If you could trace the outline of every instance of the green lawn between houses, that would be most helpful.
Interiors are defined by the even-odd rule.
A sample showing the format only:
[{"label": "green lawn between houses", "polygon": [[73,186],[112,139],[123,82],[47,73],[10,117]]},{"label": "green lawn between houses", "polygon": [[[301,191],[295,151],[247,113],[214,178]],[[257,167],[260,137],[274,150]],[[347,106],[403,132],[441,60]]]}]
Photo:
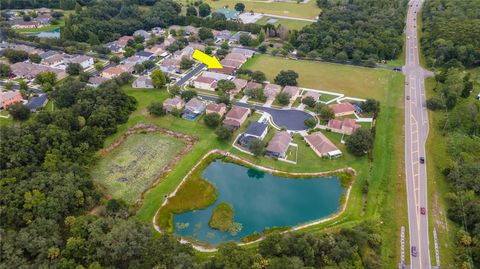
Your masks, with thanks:
[{"label": "green lawn between houses", "polygon": [[[402,102],[404,79],[400,73],[390,71],[308,61],[296,61],[260,55],[246,65],[265,71],[270,80],[281,69],[294,69],[300,74],[299,86],[329,90],[335,90],[351,96],[377,98],[381,103],[381,111],[377,124],[377,134],[373,156],[374,164],[369,164],[367,157],[355,158],[347,153],[341,158],[333,160],[319,159],[300,137],[296,136],[294,140],[299,146],[297,165],[287,163],[266,158],[256,158],[232,148],[231,143],[218,141],[213,131],[205,126],[201,120],[189,121],[169,116],[155,118],[148,115],[146,108],[151,101],[164,101],[168,96],[165,90],[140,90],[125,86],[125,91],[138,100],[138,108],[130,117],[129,121],[119,127],[118,132],[107,139],[107,146],[130,127],[140,122],[149,123],[198,137],[199,141],[193,148],[162,181],[146,194],[143,202],[136,215],[139,219],[150,223],[163,200],[163,196],[173,191],[189,170],[209,151],[213,149],[228,150],[235,154],[253,161],[257,164],[279,169],[288,172],[312,172],[325,171],[350,166],[357,170],[358,176],[353,185],[346,211],[340,217],[306,229],[303,231],[322,231],[326,228],[355,225],[365,219],[373,219],[383,226],[383,256],[388,268],[392,268],[399,260],[400,252],[399,248],[400,226],[407,224],[403,168],[403,113]],[[340,144],[338,134],[326,133],[345,153],[344,146]],[[366,197],[361,192],[366,181],[369,181],[369,191]],[[203,257],[208,254],[198,254]]]}]

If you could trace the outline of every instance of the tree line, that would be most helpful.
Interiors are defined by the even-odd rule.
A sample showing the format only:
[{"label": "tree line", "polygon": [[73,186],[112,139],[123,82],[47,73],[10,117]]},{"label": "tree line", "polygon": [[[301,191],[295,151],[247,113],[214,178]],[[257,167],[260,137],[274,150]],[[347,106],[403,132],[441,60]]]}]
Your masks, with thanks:
[{"label": "tree line", "polygon": [[431,1],[426,1],[422,15],[423,23],[422,47],[426,57],[426,61],[429,66],[446,68],[455,67],[461,67],[470,68],[476,66],[480,63],[480,19],[478,15],[480,11],[480,2],[475,0],[456,1],[452,0],[433,0]]},{"label": "tree line", "polygon": [[289,40],[303,55],[309,53],[321,58],[342,61],[352,61],[358,63],[374,63],[378,61],[395,59],[402,53],[403,40],[402,36],[405,20],[407,0],[392,1],[388,0],[329,1],[324,0],[318,0],[317,3],[322,10],[317,22],[305,27],[300,31],[292,31]]}]

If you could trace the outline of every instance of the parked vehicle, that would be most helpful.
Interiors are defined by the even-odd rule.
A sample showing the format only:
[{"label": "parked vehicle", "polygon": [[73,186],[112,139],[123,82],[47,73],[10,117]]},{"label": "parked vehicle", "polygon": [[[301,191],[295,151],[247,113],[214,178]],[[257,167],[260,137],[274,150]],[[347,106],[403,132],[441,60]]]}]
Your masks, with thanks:
[{"label": "parked vehicle", "polygon": [[406,98],[406,100],[410,100],[410,96],[407,95]]},{"label": "parked vehicle", "polygon": [[423,164],[425,163],[425,161],[424,157],[420,157],[420,163]]},{"label": "parked vehicle", "polygon": [[411,254],[413,257],[417,257],[417,250],[415,246],[412,246],[411,249]]}]

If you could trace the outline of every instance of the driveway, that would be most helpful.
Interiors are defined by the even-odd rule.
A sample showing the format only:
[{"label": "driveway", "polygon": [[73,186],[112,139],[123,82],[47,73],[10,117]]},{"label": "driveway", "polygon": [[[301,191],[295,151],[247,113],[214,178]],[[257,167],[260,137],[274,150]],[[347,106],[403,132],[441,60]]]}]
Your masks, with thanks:
[{"label": "driveway", "polygon": [[186,74],[180,79],[176,82],[177,87],[178,86],[182,86],[184,84],[191,78],[200,72],[206,65],[204,64],[200,64],[194,68]]}]

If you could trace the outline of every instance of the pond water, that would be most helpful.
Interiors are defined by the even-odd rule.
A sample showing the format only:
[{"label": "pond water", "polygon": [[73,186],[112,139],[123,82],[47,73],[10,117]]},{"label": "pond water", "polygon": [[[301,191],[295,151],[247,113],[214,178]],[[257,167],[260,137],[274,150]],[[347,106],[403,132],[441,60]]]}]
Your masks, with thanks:
[{"label": "pond water", "polygon": [[[286,226],[294,226],[324,218],[340,210],[340,199],[344,191],[338,177],[308,178],[309,179],[287,178],[273,175],[256,170],[247,168],[239,165],[220,161],[214,161],[203,171],[203,177],[216,187],[218,196],[214,204],[205,209],[185,212],[174,216],[174,230],[177,235],[213,245],[227,241],[238,241],[245,236],[262,231],[267,228]],[[214,209],[220,202],[226,202],[233,206],[234,212],[234,222],[242,224],[241,230],[236,233],[224,232],[209,228],[208,223]]]}]

